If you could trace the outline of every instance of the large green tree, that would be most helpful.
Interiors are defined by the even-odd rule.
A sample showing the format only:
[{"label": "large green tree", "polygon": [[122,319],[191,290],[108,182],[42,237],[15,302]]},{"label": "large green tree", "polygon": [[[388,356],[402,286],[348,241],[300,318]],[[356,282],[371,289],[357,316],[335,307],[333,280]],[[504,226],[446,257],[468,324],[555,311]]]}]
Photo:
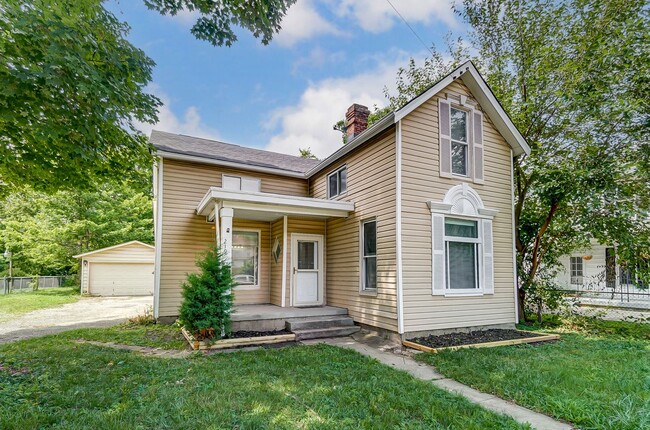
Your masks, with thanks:
[{"label": "large green tree", "polygon": [[11,249],[13,253],[14,266],[19,274],[34,275],[50,275],[72,273],[77,270],[78,262],[72,255],[137,239],[149,244],[153,242],[152,198],[149,193],[126,186],[122,183],[109,182],[89,190],[63,190],[50,194],[41,193],[29,188],[11,194],[0,202],[0,250]]},{"label": "large green tree", "polygon": [[620,262],[641,266],[648,258],[650,191],[650,56],[650,13],[645,0],[465,0],[455,6],[458,16],[470,26],[469,41],[451,43],[451,57],[437,53],[422,66],[412,62],[398,73],[396,94],[387,94],[392,108],[398,108],[452,69],[462,59],[472,57],[501,103],[531,146],[531,154],[514,159],[516,246],[519,270],[520,317],[524,319],[524,303],[541,305],[550,289],[550,279],[561,255],[585,245],[593,238],[608,244],[616,244]]},{"label": "large green tree", "polygon": [[159,100],[142,89],[151,81],[153,61],[126,40],[129,27],[105,9],[100,0],[0,0],[0,195],[8,193],[10,189],[28,185],[40,190],[53,191],[62,188],[78,188],[106,178],[130,178],[135,166],[147,166],[152,162],[147,138],[136,130],[136,122],[155,122]]},{"label": "large green tree", "polygon": [[266,45],[271,41],[275,33],[279,32],[281,28],[281,22],[289,9],[297,0],[252,0],[248,1],[234,0],[144,0],[147,7],[163,14],[175,15],[182,12],[188,12],[197,14],[197,20],[191,29],[191,33],[198,39],[207,41],[216,46],[231,46],[238,39],[233,27],[241,27],[252,33],[254,37],[261,38],[262,43]]}]

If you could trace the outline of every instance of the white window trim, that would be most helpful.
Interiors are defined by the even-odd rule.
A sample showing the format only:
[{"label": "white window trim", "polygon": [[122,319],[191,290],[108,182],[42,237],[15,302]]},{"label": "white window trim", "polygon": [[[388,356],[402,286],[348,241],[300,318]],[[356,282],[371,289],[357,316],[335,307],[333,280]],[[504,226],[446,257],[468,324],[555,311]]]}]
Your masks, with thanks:
[{"label": "white window trim", "polygon": [[[327,174],[326,178],[327,188],[327,198],[331,200],[337,199],[347,194],[348,185],[347,176],[347,165],[343,165]],[[340,188],[340,182],[338,179],[338,173],[344,170],[346,170],[346,190],[342,192],[339,191],[337,194],[330,196],[330,177],[337,174],[337,181],[339,190]]]},{"label": "white window trim", "polygon": [[[484,272],[484,261],[483,224],[481,220],[492,220],[498,214],[498,210],[485,208],[482,200],[476,191],[471,188],[467,183],[464,182],[451,188],[446,194],[442,202],[432,201],[427,202],[432,216],[432,257],[434,252],[433,245],[433,215],[444,215],[443,224],[443,241],[445,250],[444,291],[442,295],[446,297],[479,296],[494,294],[494,284],[492,292],[486,294],[483,276]],[[477,281],[479,285],[479,289],[448,289],[447,280],[448,267],[447,260],[447,237],[444,233],[444,222],[447,218],[453,218],[477,221],[477,225],[479,240],[478,270],[479,276]],[[434,291],[432,273],[432,295],[441,295]],[[492,242],[495,241],[492,230]],[[463,239],[454,237],[454,239]],[[494,242],[492,248],[494,251]]]},{"label": "white window trim", "polygon": [[[259,178],[239,175],[229,174],[222,174],[222,188],[232,190],[236,190],[232,188],[228,188],[224,187],[225,182],[225,178],[235,178],[239,180],[239,186],[238,191],[261,192],[261,179]],[[243,190],[244,180],[258,183],[257,184],[257,190]]]},{"label": "white window trim", "polygon": [[[483,267],[483,244],[482,239],[483,235],[482,224],[479,218],[469,216],[465,216],[453,214],[446,214],[444,218],[443,229],[446,230],[446,223],[447,219],[461,219],[476,222],[477,228],[477,238],[469,238],[453,236],[447,236],[445,232],[443,237],[445,250],[445,297],[450,296],[481,296],[484,294],[483,287],[483,282],[481,282],[481,275]],[[449,271],[450,267],[449,263],[448,242],[457,242],[478,244],[477,249],[475,273],[475,277],[477,288],[465,289],[451,289],[449,283]]]},{"label": "white window trim", "polygon": [[[376,296],[378,288],[365,288],[365,260],[366,256],[364,254],[364,225],[367,223],[374,222],[376,230],[376,237],[377,239],[378,223],[376,217],[373,217],[360,220],[359,225],[359,294],[364,295]],[[377,262],[378,256],[377,250],[374,257]],[[377,265],[376,268],[377,271]]]},{"label": "white window trim", "polygon": [[[473,155],[471,150],[473,146],[469,146],[473,136],[470,134],[473,129],[473,109],[458,105],[454,100],[448,99],[450,106],[450,132],[449,136],[450,142],[450,153],[451,159],[450,168],[452,176],[454,177],[473,180]],[[458,140],[454,140],[452,136],[451,123],[451,110],[453,109],[464,112],[466,116],[466,134],[467,142],[463,142]],[[453,173],[453,148],[454,142],[465,145],[466,147],[466,174]]]},{"label": "white window trim", "polygon": [[[584,260],[580,257],[582,256],[570,256],[569,261],[569,284],[572,285],[580,285],[580,286],[584,285],[584,268]],[[579,259],[581,262],[580,267],[581,271],[581,275],[577,275],[574,277],[579,278],[580,278],[581,282],[577,283],[572,282],[574,278],[573,271],[573,259]]]},{"label": "white window trim", "polygon": [[261,281],[260,283],[262,267],[261,262],[262,258],[261,257],[262,252],[261,241],[261,229],[249,228],[243,228],[233,227],[232,233],[234,237],[235,232],[256,232],[258,235],[258,249],[257,276],[257,285],[238,285],[234,287],[234,290],[239,290],[243,291],[250,290],[257,290],[261,288]]}]

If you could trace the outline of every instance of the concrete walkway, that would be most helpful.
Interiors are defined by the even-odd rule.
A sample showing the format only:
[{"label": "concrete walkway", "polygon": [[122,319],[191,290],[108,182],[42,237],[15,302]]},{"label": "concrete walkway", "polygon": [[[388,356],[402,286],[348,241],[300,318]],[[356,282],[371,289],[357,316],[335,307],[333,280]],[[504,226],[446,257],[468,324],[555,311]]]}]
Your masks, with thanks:
[{"label": "concrete walkway", "polygon": [[12,320],[0,323],[0,343],[8,343],[13,341],[52,334],[74,329],[90,327],[94,328],[109,327],[125,321],[129,318],[142,314],[153,304],[153,296],[141,296],[139,297],[82,297],[79,301],[52,308],[38,310],[20,316]]},{"label": "concrete walkway", "polygon": [[483,393],[451,379],[445,377],[430,366],[418,362],[409,356],[398,352],[402,350],[401,345],[367,333],[362,332],[352,337],[321,339],[301,342],[305,344],[324,343],[338,347],[349,348],[389,366],[407,372],[416,378],[430,382],[437,387],[461,396],[492,411],[509,416],[521,423],[530,424],[534,429],[545,430],[572,430],[572,426],[553,419],[547,416],[517,405],[490,394]]}]

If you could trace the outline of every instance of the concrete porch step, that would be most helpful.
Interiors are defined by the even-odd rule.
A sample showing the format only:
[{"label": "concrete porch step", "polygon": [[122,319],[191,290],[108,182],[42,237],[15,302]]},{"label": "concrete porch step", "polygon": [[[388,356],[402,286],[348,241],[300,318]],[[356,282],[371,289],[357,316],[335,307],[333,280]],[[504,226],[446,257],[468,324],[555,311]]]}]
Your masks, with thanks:
[{"label": "concrete porch step", "polygon": [[294,330],[292,331],[296,336],[297,341],[313,339],[348,336],[360,330],[360,327],[352,325],[352,326],[337,327],[333,327],[314,329]]},{"label": "concrete porch step", "polygon": [[304,330],[321,329],[337,327],[349,327],[354,325],[353,319],[346,315],[339,315],[335,316],[327,316],[306,318],[286,320],[286,327],[287,331]]}]

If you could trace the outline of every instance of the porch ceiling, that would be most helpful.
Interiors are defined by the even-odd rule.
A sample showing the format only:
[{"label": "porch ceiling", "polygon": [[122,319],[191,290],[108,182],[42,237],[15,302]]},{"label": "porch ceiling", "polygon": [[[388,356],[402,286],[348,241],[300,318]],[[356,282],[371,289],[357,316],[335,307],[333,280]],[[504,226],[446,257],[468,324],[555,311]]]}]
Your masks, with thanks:
[{"label": "porch ceiling", "polygon": [[283,216],[299,216],[320,218],[341,217],[347,217],[354,209],[354,202],[326,200],[304,197],[297,197],[277,194],[232,190],[215,187],[211,187],[198,205],[196,211],[198,215],[211,217],[215,208],[233,208],[236,218],[270,221]]}]

